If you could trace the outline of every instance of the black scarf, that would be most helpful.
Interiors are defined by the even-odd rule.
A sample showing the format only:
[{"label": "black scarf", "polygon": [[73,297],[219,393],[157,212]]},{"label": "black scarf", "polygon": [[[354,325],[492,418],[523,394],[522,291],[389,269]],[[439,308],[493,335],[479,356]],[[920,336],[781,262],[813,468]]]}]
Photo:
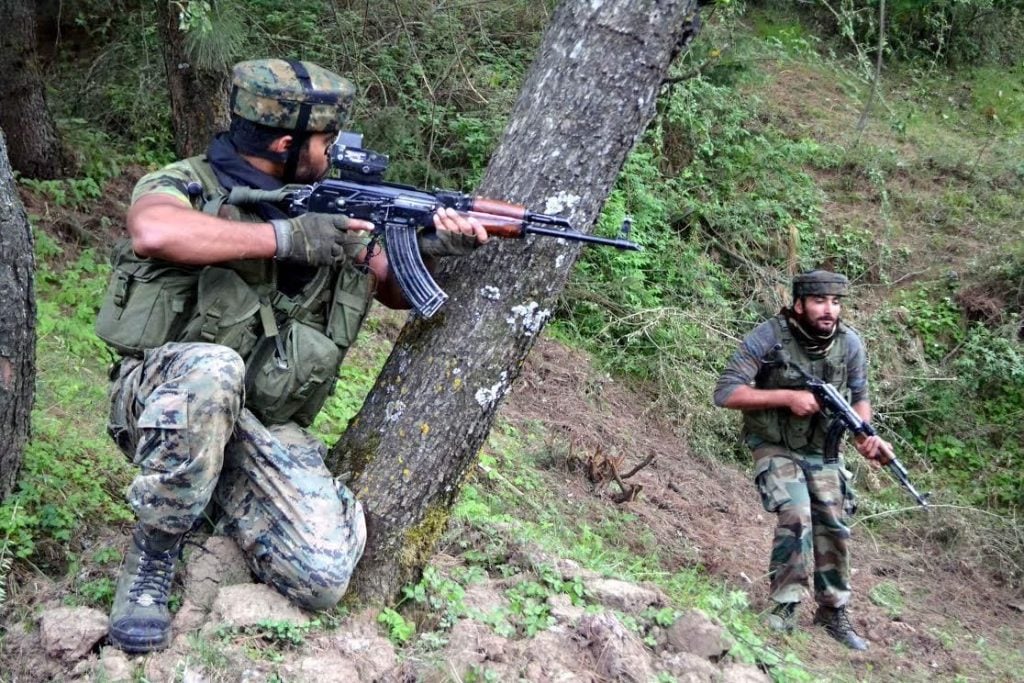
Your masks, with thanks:
[{"label": "black scarf", "polygon": [[782,313],[786,318],[788,326],[794,337],[812,359],[819,359],[826,356],[834,343],[836,339],[839,327],[838,318],[835,325],[830,333],[825,335],[804,328],[795,312],[789,308],[783,308]]},{"label": "black scarf", "polygon": [[[225,189],[229,190],[237,185],[266,190],[275,190],[281,188],[284,184],[281,180],[258,170],[242,157],[227,133],[220,133],[212,140],[207,151],[207,158],[218,180]],[[317,268],[302,265],[281,263],[278,268],[278,288],[287,295],[293,296],[299,293],[313,278]],[[250,206],[265,220],[288,218],[287,213],[278,206],[264,201]]]},{"label": "black scarf", "polygon": [[[208,161],[222,186],[227,190],[237,186],[242,186],[265,190],[275,190],[284,186],[282,181],[257,169],[242,157],[227,133],[219,133],[211,142],[206,153]],[[277,206],[267,203],[260,203],[254,206],[263,219],[268,220],[288,217],[286,213]]]}]

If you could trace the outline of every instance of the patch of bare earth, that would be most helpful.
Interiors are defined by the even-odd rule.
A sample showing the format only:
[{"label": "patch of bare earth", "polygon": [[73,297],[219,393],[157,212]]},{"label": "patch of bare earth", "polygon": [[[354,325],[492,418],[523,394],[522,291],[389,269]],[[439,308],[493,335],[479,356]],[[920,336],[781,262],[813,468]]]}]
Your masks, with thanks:
[{"label": "patch of bare earth", "polygon": [[[625,454],[620,470],[626,471],[653,454],[654,462],[623,483],[643,486],[637,498],[619,505],[638,517],[637,526],[654,534],[668,568],[698,564],[733,587],[748,591],[755,610],[766,607],[768,557],[775,516],[764,513],[748,474],[730,465],[694,457],[687,448],[686,434],[645,409],[652,399],[623,384],[609,381],[591,368],[583,354],[550,341],[541,341],[530,355],[520,384],[508,399],[503,414],[511,420],[535,420],[563,433],[578,454]],[[811,644],[768,635],[780,649],[794,647],[813,673],[859,678],[866,675],[888,680],[951,679],[960,674],[981,680],[997,679],[985,662],[986,642],[1014,651],[1024,639],[1022,598],[984,568],[987,563],[975,561],[984,548],[938,543],[933,532],[942,525],[942,510],[936,509],[930,519],[908,511],[905,523],[890,523],[886,532],[870,532],[862,524],[854,528],[852,613],[855,625],[873,644],[867,653],[851,653],[812,625],[813,603],[808,597],[800,614],[800,627],[812,634]],[[618,488],[614,482],[596,491],[582,470],[566,480],[565,489],[548,493],[554,496],[600,495],[611,505]],[[901,605],[892,607],[877,606],[867,596],[882,583],[896,588]]]},{"label": "patch of bare earth", "polygon": [[24,206],[37,228],[59,240],[62,247],[64,260],[72,262],[84,248],[94,248],[102,251],[109,249],[115,240],[125,235],[125,219],[129,198],[136,182],[146,171],[142,167],[132,166],[106,183],[99,198],[88,202],[88,209],[79,209],[67,200],[60,201],[43,191],[33,191],[19,185],[19,195]]},{"label": "patch of bare earth", "polygon": [[[807,64],[782,61],[763,65],[769,82],[752,94],[765,101],[759,119],[793,137],[804,138],[854,151],[857,147],[878,156],[878,176],[872,178],[866,169],[847,164],[838,168],[807,168],[824,193],[822,223],[829,232],[840,235],[849,230],[867,231],[877,239],[867,248],[879,251],[863,255],[887,269],[888,280],[904,283],[943,276],[1001,247],[994,230],[971,206],[975,194],[991,189],[978,162],[984,162],[984,143],[937,128],[927,131],[928,138],[899,134],[888,124],[905,93],[892,90],[884,77],[881,84],[882,95],[876,99],[861,131],[857,131],[869,86],[851,82],[845,89],[835,81],[835,72],[824,73]],[[879,270],[868,275],[873,282],[881,281]],[[992,186],[1009,181],[994,177]]]}]

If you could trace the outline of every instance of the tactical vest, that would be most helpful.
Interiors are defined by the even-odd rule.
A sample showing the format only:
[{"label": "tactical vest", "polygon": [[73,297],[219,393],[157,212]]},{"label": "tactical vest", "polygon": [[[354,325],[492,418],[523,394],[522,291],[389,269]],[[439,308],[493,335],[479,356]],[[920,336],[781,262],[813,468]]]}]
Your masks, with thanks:
[{"label": "tactical vest", "polygon": [[[828,424],[821,412],[805,417],[796,416],[787,408],[744,411],[744,434],[759,440],[804,453],[823,453]],[[847,340],[848,328],[841,323],[834,343],[824,358],[813,360],[793,336],[784,317],[780,315],[771,319],[776,338],[788,354],[791,362],[805,371],[830,383],[849,400],[847,382]],[[805,382],[799,373],[791,367],[764,364],[754,382],[757,389],[804,389]]]},{"label": "tactical vest", "polygon": [[[171,342],[205,342],[229,346],[246,361],[246,406],[269,425],[293,420],[304,427],[311,423],[334,388],[341,362],[353,342],[370,307],[376,283],[370,270],[349,258],[332,267],[321,267],[299,293],[288,297],[278,289],[278,263],[270,259],[239,260],[208,266],[192,266],[139,257],[133,252],[129,239],[120,241],[112,254],[113,271],[96,323],[96,334],[122,355],[141,357],[146,350]],[[195,208],[214,215],[226,215],[243,222],[262,223],[266,221],[244,207],[224,206],[225,194],[205,156],[184,160],[201,180],[202,196],[193,199]]]}]

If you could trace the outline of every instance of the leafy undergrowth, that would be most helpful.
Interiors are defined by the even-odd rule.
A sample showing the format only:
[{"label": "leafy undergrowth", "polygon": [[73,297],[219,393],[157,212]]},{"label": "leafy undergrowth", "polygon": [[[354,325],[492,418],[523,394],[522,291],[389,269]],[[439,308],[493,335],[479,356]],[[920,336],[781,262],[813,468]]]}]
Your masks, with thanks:
[{"label": "leafy undergrowth", "polygon": [[[532,545],[601,574],[657,584],[672,604],[626,622],[645,641],[687,607],[699,605],[734,634],[736,658],[760,663],[778,680],[1015,680],[1023,668],[1020,587],[1024,573],[1024,545],[1017,516],[1022,504],[1024,357],[1021,350],[1024,196],[1019,69],[936,70],[933,64],[892,64],[864,127],[857,126],[870,86],[862,65],[820,44],[798,18],[755,14],[749,31],[737,23],[712,21],[677,74],[709,59],[701,76],[671,87],[608,203],[599,229],[611,230],[631,214],[642,255],[587,250],[565,297],[552,336],[593,353],[592,359],[545,341],[556,361],[522,377],[465,488],[442,549],[459,567],[441,572],[442,556],[379,623],[410,659],[434,657],[452,622],[467,611],[464,593],[485,574],[506,578],[507,610],[479,615],[495,633],[525,638],[551,624],[546,598],[557,594],[586,607],[579,584],[515,561],[518,550]],[[782,639],[759,627],[770,522],[758,509],[745,474],[746,456],[735,444],[736,415],[712,409],[707,396],[736,338],[785,302],[788,272],[823,265],[848,272],[857,287],[844,315],[862,331],[872,353],[874,403],[881,432],[896,443],[919,488],[934,491],[930,513],[908,509],[905,494],[877,473],[857,471],[863,510],[855,526],[855,617],[873,643],[869,654],[853,656],[812,629],[805,609],[798,634]],[[85,165],[85,178],[23,183],[37,227],[39,328],[38,387],[32,434],[17,490],[0,507],[0,575],[8,574],[4,621],[27,619],[44,599],[108,609],[119,557],[108,541],[122,542],[130,517],[122,496],[133,470],[104,435],[106,352],[90,331],[107,271],[98,252],[63,242],[87,214],[98,215],[99,245],[122,220],[128,186],[110,188],[126,165]],[[510,100],[528,55],[520,49],[507,60],[496,42],[477,66],[487,78],[487,108],[423,115],[437,105],[409,96],[409,112],[444,123],[434,168],[423,168],[425,139],[406,112],[388,106],[366,133],[396,155],[402,178],[458,184],[478,177],[499,132],[502,103]],[[389,349],[395,318],[374,317],[347,360],[337,390],[313,429],[330,443],[358,409]],[[632,463],[652,452],[656,463],[636,476],[644,487],[636,501],[617,506],[581,470],[591,456],[623,457]],[[545,395],[552,403],[532,412],[519,392],[566,368],[581,368],[581,376],[567,378],[572,396]],[[269,623],[248,636],[261,642],[253,657],[287,657],[304,632]],[[166,125],[159,139],[137,134],[135,162],[167,160]],[[360,68],[407,74],[403,43]],[[111,141],[99,134],[70,142],[97,160]],[[215,652],[197,638],[196,659],[216,659]],[[145,122],[165,121],[150,97]],[[635,382],[644,392],[618,395],[615,387]],[[449,40],[447,21],[431,40]],[[651,415],[670,418],[667,426],[651,426]],[[303,6],[305,29],[318,17]]]},{"label": "leafy undergrowth", "polygon": [[[542,340],[522,378],[523,401],[514,393],[466,484],[438,556],[419,582],[404,589],[402,602],[381,614],[380,629],[401,646],[400,656],[419,661],[436,657],[454,620],[468,614],[464,593],[484,576],[502,577],[508,608],[475,616],[500,636],[527,638],[552,624],[547,598],[557,594],[584,608],[590,603],[580,584],[534,566],[527,571],[516,555],[533,546],[553,558],[569,558],[597,574],[658,585],[671,603],[622,620],[647,644],[685,609],[697,605],[727,628],[736,642],[730,657],[764,666],[776,680],[924,680],[931,673],[954,680],[960,670],[987,681],[1007,678],[1021,663],[1013,645],[1022,628],[1012,616],[996,622],[979,617],[979,602],[999,591],[984,572],[960,573],[972,554],[972,525],[956,526],[955,518],[934,512],[930,524],[916,524],[912,515],[882,516],[856,527],[865,544],[858,546],[858,585],[864,593],[856,613],[865,617],[875,648],[867,657],[851,658],[804,622],[808,630],[783,640],[763,630],[757,619],[764,608],[760,574],[769,530],[759,515],[743,472],[692,453],[668,425],[652,425],[645,394],[633,393],[621,382],[589,366],[585,357],[556,343]],[[4,505],[4,519],[18,522],[5,528],[5,553],[29,559],[16,562],[4,620],[26,620],[46,600],[109,609],[119,557],[107,544],[121,545],[128,516],[122,490],[132,474],[126,460],[104,437],[104,359],[85,323],[106,275],[87,251],[61,277],[43,274],[40,287],[48,299],[40,314],[39,404],[36,429],[18,492]],[[391,314],[375,316],[352,355],[351,391],[335,396],[327,414],[341,420],[369,389],[398,322]],[[636,476],[644,489],[635,502],[612,504],[608,488],[591,485],[585,475],[587,459],[602,453],[634,462],[644,453],[656,453],[656,462]],[[299,633],[278,624],[246,637],[260,642],[248,655],[261,661],[284,662],[295,656],[296,640],[328,631],[339,615],[326,615],[323,626]],[[890,487],[867,497],[889,511],[902,507],[899,491]],[[196,660],[215,662],[209,643],[196,643]],[[54,581],[39,595],[32,586],[45,576]],[[458,567],[439,573],[446,555],[454,557]],[[934,565],[928,563],[943,546],[952,549]],[[972,587],[951,589],[969,575]],[[486,666],[473,674],[488,681]],[[890,544],[895,532],[906,547]]]}]

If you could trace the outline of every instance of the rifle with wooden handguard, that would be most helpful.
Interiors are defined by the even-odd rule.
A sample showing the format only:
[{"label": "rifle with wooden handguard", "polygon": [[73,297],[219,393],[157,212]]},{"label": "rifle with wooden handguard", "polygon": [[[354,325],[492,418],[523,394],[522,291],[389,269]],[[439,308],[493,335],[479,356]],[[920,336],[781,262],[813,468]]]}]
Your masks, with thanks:
[{"label": "rifle with wooden handguard", "polygon": [[310,212],[343,215],[372,222],[375,226],[368,253],[381,241],[386,245],[389,264],[407,301],[424,318],[432,316],[448,298],[433,279],[422,258],[418,241],[434,239],[433,215],[440,208],[451,208],[480,221],[488,235],[505,238],[523,238],[529,234],[614,247],[618,249],[640,251],[642,246],[628,240],[630,220],[623,221],[618,239],[590,235],[574,229],[566,218],[534,212],[516,204],[445,190],[430,191],[381,180],[389,161],[387,156],[361,147],[362,135],[343,131],[329,149],[331,165],[338,175],[306,186],[291,185],[277,190],[258,190],[242,187],[233,188],[226,201],[230,204],[267,202],[276,203],[285,202],[288,213],[295,216]]}]

